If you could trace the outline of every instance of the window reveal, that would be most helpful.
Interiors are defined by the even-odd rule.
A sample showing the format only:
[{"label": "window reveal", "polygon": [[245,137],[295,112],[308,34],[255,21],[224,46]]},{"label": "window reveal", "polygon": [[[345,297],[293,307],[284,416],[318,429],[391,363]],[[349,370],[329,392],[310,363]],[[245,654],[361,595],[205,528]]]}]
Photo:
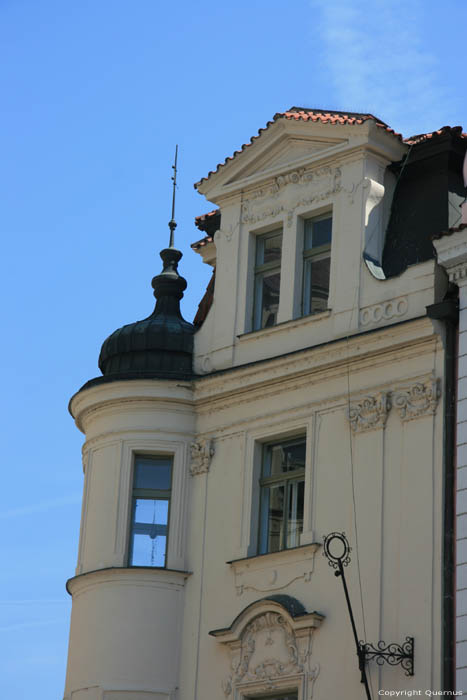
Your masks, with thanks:
[{"label": "window reveal", "polygon": [[303,315],[313,314],[325,311],[328,307],[330,268],[330,260],[332,229],[332,217],[328,214],[320,217],[304,220],[304,246],[303,259],[304,263],[303,284],[303,296],[302,305]]},{"label": "window reveal", "polygon": [[135,456],[133,487],[132,519],[130,531],[129,560],[129,566],[144,566],[165,567],[166,561],[173,458],[169,456]]},{"label": "window reveal", "polygon": [[304,437],[295,440],[263,446],[263,452],[262,471],[260,483],[260,517],[259,554],[274,552],[299,546],[300,542],[300,536],[303,530],[304,494],[305,464],[306,441]]},{"label": "window reveal", "polygon": [[257,237],[256,242],[255,274],[254,297],[253,330],[274,326],[277,322],[277,315],[279,302],[282,243],[282,234],[281,230],[277,230]]}]

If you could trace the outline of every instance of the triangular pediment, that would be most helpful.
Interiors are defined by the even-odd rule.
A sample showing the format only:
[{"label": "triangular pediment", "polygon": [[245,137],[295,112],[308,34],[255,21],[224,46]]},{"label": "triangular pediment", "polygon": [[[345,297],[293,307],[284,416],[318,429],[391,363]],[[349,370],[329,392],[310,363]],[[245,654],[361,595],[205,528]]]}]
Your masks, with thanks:
[{"label": "triangular pediment", "polygon": [[317,155],[346,143],[347,139],[311,138],[300,136],[283,135],[279,140],[264,152],[251,159],[228,180],[225,185],[236,183],[252,177],[283,169],[287,170],[312,159]]}]

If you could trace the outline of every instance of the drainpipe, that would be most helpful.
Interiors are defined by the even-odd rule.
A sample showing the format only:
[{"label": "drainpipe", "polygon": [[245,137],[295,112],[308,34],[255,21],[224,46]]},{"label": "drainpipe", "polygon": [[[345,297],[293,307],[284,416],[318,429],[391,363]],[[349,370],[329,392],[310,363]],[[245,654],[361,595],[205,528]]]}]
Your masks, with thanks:
[{"label": "drainpipe", "polygon": [[443,449],[444,475],[443,512],[443,553],[442,610],[442,647],[443,651],[442,686],[443,691],[455,691],[455,513],[456,421],[457,353],[457,331],[459,311],[458,288],[452,283],[443,301],[426,307],[428,318],[445,322],[444,403]]}]

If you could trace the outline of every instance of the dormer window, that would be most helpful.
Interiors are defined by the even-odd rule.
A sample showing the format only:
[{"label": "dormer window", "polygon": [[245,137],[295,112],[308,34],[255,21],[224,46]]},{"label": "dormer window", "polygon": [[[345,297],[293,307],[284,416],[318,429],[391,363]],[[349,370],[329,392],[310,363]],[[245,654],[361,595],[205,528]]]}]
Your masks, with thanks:
[{"label": "dormer window", "polygon": [[282,230],[278,229],[256,237],[255,276],[254,297],[253,330],[274,326],[277,322],[277,316],[279,304],[281,264],[282,242]]},{"label": "dormer window", "polygon": [[303,281],[303,292],[302,309],[303,315],[314,314],[325,311],[328,307],[330,268],[330,261],[332,230],[332,217],[330,213],[321,216],[304,220],[304,239],[303,262],[304,266]]}]

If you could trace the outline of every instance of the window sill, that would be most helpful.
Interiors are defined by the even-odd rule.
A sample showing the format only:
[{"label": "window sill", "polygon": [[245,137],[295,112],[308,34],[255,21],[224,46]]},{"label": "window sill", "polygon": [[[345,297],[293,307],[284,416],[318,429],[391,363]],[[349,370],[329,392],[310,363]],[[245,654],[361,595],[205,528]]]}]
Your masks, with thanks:
[{"label": "window sill", "polygon": [[313,571],[315,554],[321,545],[316,542],[277,552],[252,556],[227,562],[234,571],[237,594],[241,595],[245,590],[254,590],[261,593],[272,592],[286,588],[289,584],[298,579],[309,581]]},{"label": "window sill", "polygon": [[309,324],[328,319],[332,313],[332,309],[327,309],[326,311],[315,314],[310,314],[278,323],[273,326],[252,331],[250,331],[237,335],[237,339],[241,342],[260,337],[266,337],[285,329],[289,330],[297,327],[301,327]]}]

